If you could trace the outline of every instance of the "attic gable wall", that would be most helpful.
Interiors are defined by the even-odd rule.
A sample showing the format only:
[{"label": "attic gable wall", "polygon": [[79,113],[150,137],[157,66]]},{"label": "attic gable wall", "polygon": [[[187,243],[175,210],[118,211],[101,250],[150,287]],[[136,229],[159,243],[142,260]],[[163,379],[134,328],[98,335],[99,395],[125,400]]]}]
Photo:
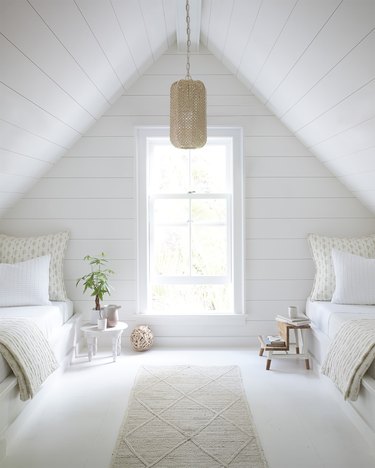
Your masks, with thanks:
[{"label": "attic gable wall", "polygon": [[[286,310],[287,305],[296,304],[302,308],[311,288],[314,269],[306,239],[309,232],[340,236],[363,235],[374,231],[375,223],[372,215],[290,132],[275,116],[208,51],[202,50],[200,55],[193,55],[191,62],[192,75],[206,82],[208,96],[208,124],[214,126],[243,126],[245,164],[246,310],[249,320],[238,317],[212,319],[209,327],[196,327],[201,318],[160,320],[154,317],[148,318],[157,336],[192,337],[198,334],[221,336],[255,337],[258,333],[270,333],[273,329],[275,315]],[[169,85],[184,73],[184,57],[171,48],[126,92],[122,94],[106,113],[42,179],[0,220],[0,231],[9,234],[30,236],[69,228],[71,237],[65,264],[65,276],[69,297],[75,301],[76,310],[87,314],[92,305],[89,297],[82,295],[81,289],[75,287],[75,280],[87,271],[82,258],[86,255],[106,251],[116,274],[111,302],[122,305],[121,314],[131,325],[144,320],[136,317],[137,263],[136,154],[134,127],[138,125],[169,125]]]}]

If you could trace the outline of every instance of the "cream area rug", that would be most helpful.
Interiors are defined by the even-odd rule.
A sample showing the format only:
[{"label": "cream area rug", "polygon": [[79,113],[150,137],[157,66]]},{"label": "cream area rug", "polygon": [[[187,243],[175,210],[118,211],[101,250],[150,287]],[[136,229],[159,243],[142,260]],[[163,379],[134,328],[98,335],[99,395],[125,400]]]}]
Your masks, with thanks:
[{"label": "cream area rug", "polygon": [[185,366],[153,367],[142,367],[136,380],[125,417],[112,458],[111,468],[217,468],[221,467],[240,468],[265,468],[267,465],[249,410],[243,388],[240,371],[237,366],[215,367]]}]

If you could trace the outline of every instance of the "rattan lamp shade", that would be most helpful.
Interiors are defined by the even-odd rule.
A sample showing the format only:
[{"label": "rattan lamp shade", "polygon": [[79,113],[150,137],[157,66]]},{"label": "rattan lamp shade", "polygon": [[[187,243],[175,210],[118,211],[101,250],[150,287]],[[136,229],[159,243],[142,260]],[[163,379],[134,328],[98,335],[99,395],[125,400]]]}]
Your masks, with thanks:
[{"label": "rattan lamp shade", "polygon": [[206,103],[206,90],[202,81],[189,79],[183,79],[173,83],[170,92],[170,139],[173,145],[178,148],[188,149],[201,148],[206,144],[207,138]]}]

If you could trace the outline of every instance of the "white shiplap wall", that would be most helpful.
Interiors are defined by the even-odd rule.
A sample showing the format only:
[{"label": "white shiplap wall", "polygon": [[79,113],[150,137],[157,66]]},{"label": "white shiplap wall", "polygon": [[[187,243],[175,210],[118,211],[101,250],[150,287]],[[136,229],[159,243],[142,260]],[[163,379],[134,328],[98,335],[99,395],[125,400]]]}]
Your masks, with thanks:
[{"label": "white shiplap wall", "polygon": [[[262,104],[209,52],[202,50],[200,54],[192,57],[192,75],[205,81],[208,95],[208,124],[215,126],[239,126],[244,128],[246,239],[246,301],[247,321],[242,317],[214,317],[209,323],[200,318],[147,318],[159,337],[206,335],[219,336],[219,343],[226,337],[245,337],[273,331],[275,314],[285,311],[287,304],[297,304],[302,308],[310,290],[314,271],[305,237],[310,232],[332,235],[360,235],[374,232],[375,219],[361,204],[286,128],[266,107]],[[136,317],[136,198],[134,125],[169,125],[169,87],[174,80],[184,75],[184,56],[170,49],[137,81],[56,165],[0,222],[1,232],[18,235],[32,235],[68,229],[72,232],[65,266],[65,275],[70,297],[75,301],[77,311],[89,310],[90,302],[75,286],[75,279],[86,271],[83,255],[106,251],[117,276],[113,282],[116,289],[109,301],[123,305],[122,316],[133,323],[145,321]]]}]

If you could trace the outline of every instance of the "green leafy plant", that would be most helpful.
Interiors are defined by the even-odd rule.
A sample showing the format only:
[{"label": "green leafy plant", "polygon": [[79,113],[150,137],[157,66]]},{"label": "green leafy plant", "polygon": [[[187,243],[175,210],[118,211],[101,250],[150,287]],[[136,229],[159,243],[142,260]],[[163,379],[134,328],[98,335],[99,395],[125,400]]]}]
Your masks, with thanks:
[{"label": "green leafy plant", "polygon": [[109,277],[114,274],[114,271],[106,267],[109,260],[105,259],[106,255],[103,251],[99,256],[95,257],[88,255],[83,258],[91,265],[91,272],[76,280],[76,287],[81,282],[83,282],[83,294],[88,290],[92,290],[91,296],[95,297],[95,310],[98,310],[102,319],[101,308],[101,303],[105,294],[111,295],[112,287],[109,282]]}]

